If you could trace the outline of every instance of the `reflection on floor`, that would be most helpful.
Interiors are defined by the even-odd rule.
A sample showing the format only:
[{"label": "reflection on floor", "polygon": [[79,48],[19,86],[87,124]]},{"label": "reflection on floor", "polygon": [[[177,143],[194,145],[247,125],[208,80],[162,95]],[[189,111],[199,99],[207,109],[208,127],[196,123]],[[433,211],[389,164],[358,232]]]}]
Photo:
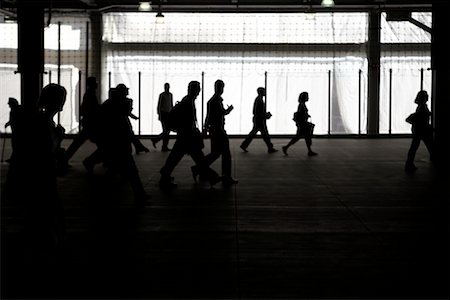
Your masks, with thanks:
[{"label": "reflection on floor", "polygon": [[[88,176],[80,161],[94,149],[92,144],[85,144],[73,158],[70,173],[58,181],[66,219],[66,238],[63,250],[44,260],[36,261],[21,242],[21,208],[12,199],[2,198],[1,289],[2,299],[22,297],[37,298],[234,298],[291,298],[417,298],[448,297],[447,216],[448,187],[441,185],[422,145],[416,157],[417,172],[409,176],[403,169],[410,139],[316,139],[313,146],[320,156],[308,157],[303,140],[292,147],[287,157],[280,151],[270,155],[261,140],[255,140],[244,154],[239,148],[240,139],[232,139],[233,171],[240,184],[228,189],[219,184],[211,189],[207,183],[195,184],[190,174],[191,158],[185,157],[173,174],[179,186],[168,194],[158,189],[159,170],[168,154],[152,148],[150,140],[143,140],[152,152],[135,156],[146,191],[152,195],[151,205],[136,208],[131,199],[131,190],[120,178],[108,179],[103,168],[98,165],[92,177]],[[8,166],[4,163],[1,167],[2,191]],[[287,139],[274,139],[274,145],[281,150]],[[218,172],[221,168],[220,159],[213,166]]]}]

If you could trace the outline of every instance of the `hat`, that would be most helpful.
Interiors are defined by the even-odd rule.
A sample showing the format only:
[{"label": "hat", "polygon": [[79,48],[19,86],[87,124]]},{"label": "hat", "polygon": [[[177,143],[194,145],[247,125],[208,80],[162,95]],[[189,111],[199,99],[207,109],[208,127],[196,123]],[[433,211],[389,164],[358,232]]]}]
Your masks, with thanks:
[{"label": "hat", "polygon": [[120,85],[119,83],[116,87],[117,90],[128,90],[128,86],[127,88],[126,85],[122,83]]}]

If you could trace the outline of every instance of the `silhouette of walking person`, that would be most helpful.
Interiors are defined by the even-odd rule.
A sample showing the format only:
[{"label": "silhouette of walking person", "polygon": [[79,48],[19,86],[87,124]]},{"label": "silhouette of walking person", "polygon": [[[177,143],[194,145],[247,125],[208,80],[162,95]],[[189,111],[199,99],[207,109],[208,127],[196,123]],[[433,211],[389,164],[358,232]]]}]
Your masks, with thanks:
[{"label": "silhouette of walking person", "polygon": [[309,94],[306,92],[302,92],[299,96],[298,101],[299,103],[297,111],[294,115],[294,120],[296,124],[297,128],[297,132],[295,136],[290,140],[288,144],[282,147],[282,150],[285,155],[288,155],[287,151],[289,147],[294,144],[303,137],[305,138],[305,142],[308,150],[308,156],[314,156],[318,154],[311,150],[313,129],[315,125],[307,121],[310,117],[309,113],[308,115],[308,110],[305,103],[309,100]]},{"label": "silhouette of walking person", "polygon": [[200,91],[200,85],[198,81],[191,81],[188,86],[188,94],[170,111],[169,119],[170,127],[177,132],[176,140],[172,149],[164,165],[160,171],[161,176],[159,185],[163,189],[171,188],[176,186],[171,175],[175,167],[181,160],[185,154],[189,154],[196,164],[195,168],[196,172],[194,176],[195,181],[197,173],[203,178],[208,179],[212,186],[221,180],[217,173],[207,165],[202,149],[204,147],[202,134],[197,126],[195,101]]},{"label": "silhouette of walking person", "polygon": [[[128,95],[128,86],[127,88],[125,84],[119,84],[116,86],[116,90],[119,95],[125,99],[127,105],[128,115],[131,118],[135,120],[136,120],[140,119],[138,117],[132,113],[133,105],[133,100],[127,97]],[[149,152],[149,149],[143,145],[141,141],[135,136],[133,130],[133,138],[132,142],[135,148],[136,154],[138,154],[142,152]],[[132,128],[131,123],[128,118],[128,122],[130,123],[130,128]]]},{"label": "silhouette of walking person", "polygon": [[43,88],[37,103],[37,109],[30,106],[24,111],[24,116],[17,125],[17,146],[15,150],[15,158],[11,163],[11,167],[8,174],[14,195],[18,199],[23,203],[25,208],[24,229],[24,236],[28,244],[26,248],[35,254],[46,256],[62,243],[64,232],[64,218],[62,204],[57,189],[58,162],[61,158],[61,142],[64,136],[64,128],[53,121],[55,115],[62,111],[66,98],[66,90],[62,86],[55,84],[50,84]]},{"label": "silhouette of walking person", "polygon": [[89,139],[95,142],[96,135],[98,130],[99,115],[100,105],[97,98],[96,93],[97,88],[98,84],[95,77],[88,77],[86,81],[86,91],[83,97],[83,101],[81,105],[81,111],[80,109],[82,128],[80,132],[74,139],[67,149],[65,155],[67,161],[69,161],[71,158],[82,145],[85,141]]},{"label": "silhouette of walking person", "polygon": [[225,122],[225,115],[228,115],[233,109],[232,105],[225,109],[223,105],[223,99],[221,96],[224,91],[224,82],[218,79],[215,83],[215,92],[211,99],[207,102],[207,114],[205,122],[205,125],[210,134],[211,142],[211,152],[205,157],[207,165],[211,165],[220,156],[222,156],[222,181],[224,185],[229,185],[236,184],[239,182],[231,177],[231,166],[232,162],[228,136],[224,128]]},{"label": "silhouette of walking person", "polygon": [[11,127],[11,137],[12,153],[9,159],[6,160],[6,162],[12,162],[10,161],[14,159],[14,150],[17,146],[17,134],[16,129],[17,125],[20,121],[20,119],[22,116],[22,108],[17,99],[10,97],[8,100],[8,104],[10,108],[9,120],[5,125],[5,130],[7,127]]},{"label": "silhouette of walking person", "polygon": [[430,156],[430,160],[433,160],[433,130],[430,124],[430,119],[431,113],[427,106],[426,102],[428,101],[428,95],[426,91],[422,90],[418,92],[415,101],[417,105],[416,111],[405,120],[412,125],[412,140],[411,145],[408,152],[407,159],[405,165],[405,171],[410,172],[417,170],[417,168],[414,163],[415,156],[421,140],[423,141],[428,151]]},{"label": "silhouette of walking person", "polygon": [[270,112],[266,112],[266,105],[263,98],[265,97],[266,93],[265,88],[259,87],[257,90],[258,95],[254,101],[253,112],[253,128],[250,132],[247,137],[242,143],[240,147],[244,152],[248,152],[247,148],[253,139],[256,135],[258,131],[260,131],[264,141],[266,144],[268,149],[268,153],[273,153],[279,151],[273,147],[273,145],[270,140],[266,122],[272,116]]},{"label": "silhouette of walking person", "polygon": [[167,121],[169,112],[173,107],[173,95],[169,91],[170,87],[169,83],[164,83],[164,92],[159,95],[158,105],[157,107],[158,115],[158,119],[160,120],[162,127],[162,133],[156,137],[151,138],[154,148],[156,148],[156,144],[161,140],[163,141],[162,150],[160,151],[166,152],[172,150],[168,146],[170,129],[168,127]]},{"label": "silhouette of walking person", "polygon": [[101,107],[101,125],[99,139],[99,149],[106,167],[112,172],[120,174],[129,181],[134,194],[135,203],[139,204],[143,203],[151,197],[146,194],[136,164],[132,155],[132,145],[134,136],[129,119],[129,102],[123,89],[116,90],[116,93],[111,93],[110,98],[103,103]]}]

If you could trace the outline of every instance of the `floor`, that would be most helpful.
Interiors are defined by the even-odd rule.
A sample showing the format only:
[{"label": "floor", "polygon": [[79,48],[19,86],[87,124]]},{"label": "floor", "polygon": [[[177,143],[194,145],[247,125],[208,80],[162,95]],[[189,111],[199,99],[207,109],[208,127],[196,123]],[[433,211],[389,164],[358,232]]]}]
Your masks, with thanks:
[{"label": "floor", "polygon": [[[62,250],[43,259],[30,254],[21,238],[22,223],[21,206],[8,197],[2,197],[1,299],[15,298],[128,299],[147,298],[170,299],[307,299],[338,298],[342,299],[389,298],[417,299],[448,298],[448,182],[438,177],[422,144],[416,158],[417,171],[413,174],[405,173],[403,167],[410,140],[406,138],[390,139],[334,139],[320,138],[313,140],[318,156],[308,158],[304,142],[300,141],[291,148],[287,157],[280,152],[269,155],[261,139],[255,139],[245,154],[238,148],[242,139],[232,139],[233,173],[240,183],[230,189],[219,184],[212,188],[206,183],[195,184],[190,173],[191,159],[185,156],[173,174],[179,187],[170,192],[163,192],[158,188],[159,171],[168,154],[152,148],[149,140],[142,140],[152,151],[134,156],[147,192],[153,196],[148,206],[134,206],[129,186],[120,178],[106,177],[103,167],[97,166],[93,175],[88,176],[80,161],[94,149],[92,144],[86,143],[72,159],[70,172],[58,180],[60,197],[63,201],[66,224],[65,243]],[[1,163],[1,186],[3,191],[8,164]],[[281,149],[288,139],[274,139],[275,148]],[[212,167],[220,172],[220,160]],[[8,140],[4,157],[10,152]]]}]

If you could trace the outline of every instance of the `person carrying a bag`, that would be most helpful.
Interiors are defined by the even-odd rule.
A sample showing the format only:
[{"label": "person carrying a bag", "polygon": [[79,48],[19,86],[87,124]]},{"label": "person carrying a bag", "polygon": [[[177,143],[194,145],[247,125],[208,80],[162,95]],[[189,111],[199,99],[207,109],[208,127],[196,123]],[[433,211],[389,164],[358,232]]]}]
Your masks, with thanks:
[{"label": "person carrying a bag", "polygon": [[287,145],[282,147],[282,150],[285,155],[288,155],[287,151],[289,147],[294,144],[304,136],[306,144],[308,151],[308,156],[314,156],[318,154],[311,150],[313,130],[315,125],[307,120],[310,118],[306,104],[309,99],[309,96],[307,92],[302,92],[299,96],[298,102],[299,102],[298,108],[296,114],[295,112],[293,120],[295,121],[297,128],[297,132],[295,136],[291,139]]},{"label": "person carrying a bag", "polygon": [[426,102],[428,101],[428,95],[426,91],[422,90],[423,91],[419,91],[415,99],[415,103],[418,105],[416,111],[405,120],[412,125],[412,142],[408,152],[407,159],[405,165],[405,171],[410,172],[415,171],[417,168],[414,163],[415,154],[420,144],[421,139],[423,141],[430,155],[430,160],[433,160],[432,151],[433,153],[433,130],[430,124],[430,119],[431,113],[427,106]]}]

